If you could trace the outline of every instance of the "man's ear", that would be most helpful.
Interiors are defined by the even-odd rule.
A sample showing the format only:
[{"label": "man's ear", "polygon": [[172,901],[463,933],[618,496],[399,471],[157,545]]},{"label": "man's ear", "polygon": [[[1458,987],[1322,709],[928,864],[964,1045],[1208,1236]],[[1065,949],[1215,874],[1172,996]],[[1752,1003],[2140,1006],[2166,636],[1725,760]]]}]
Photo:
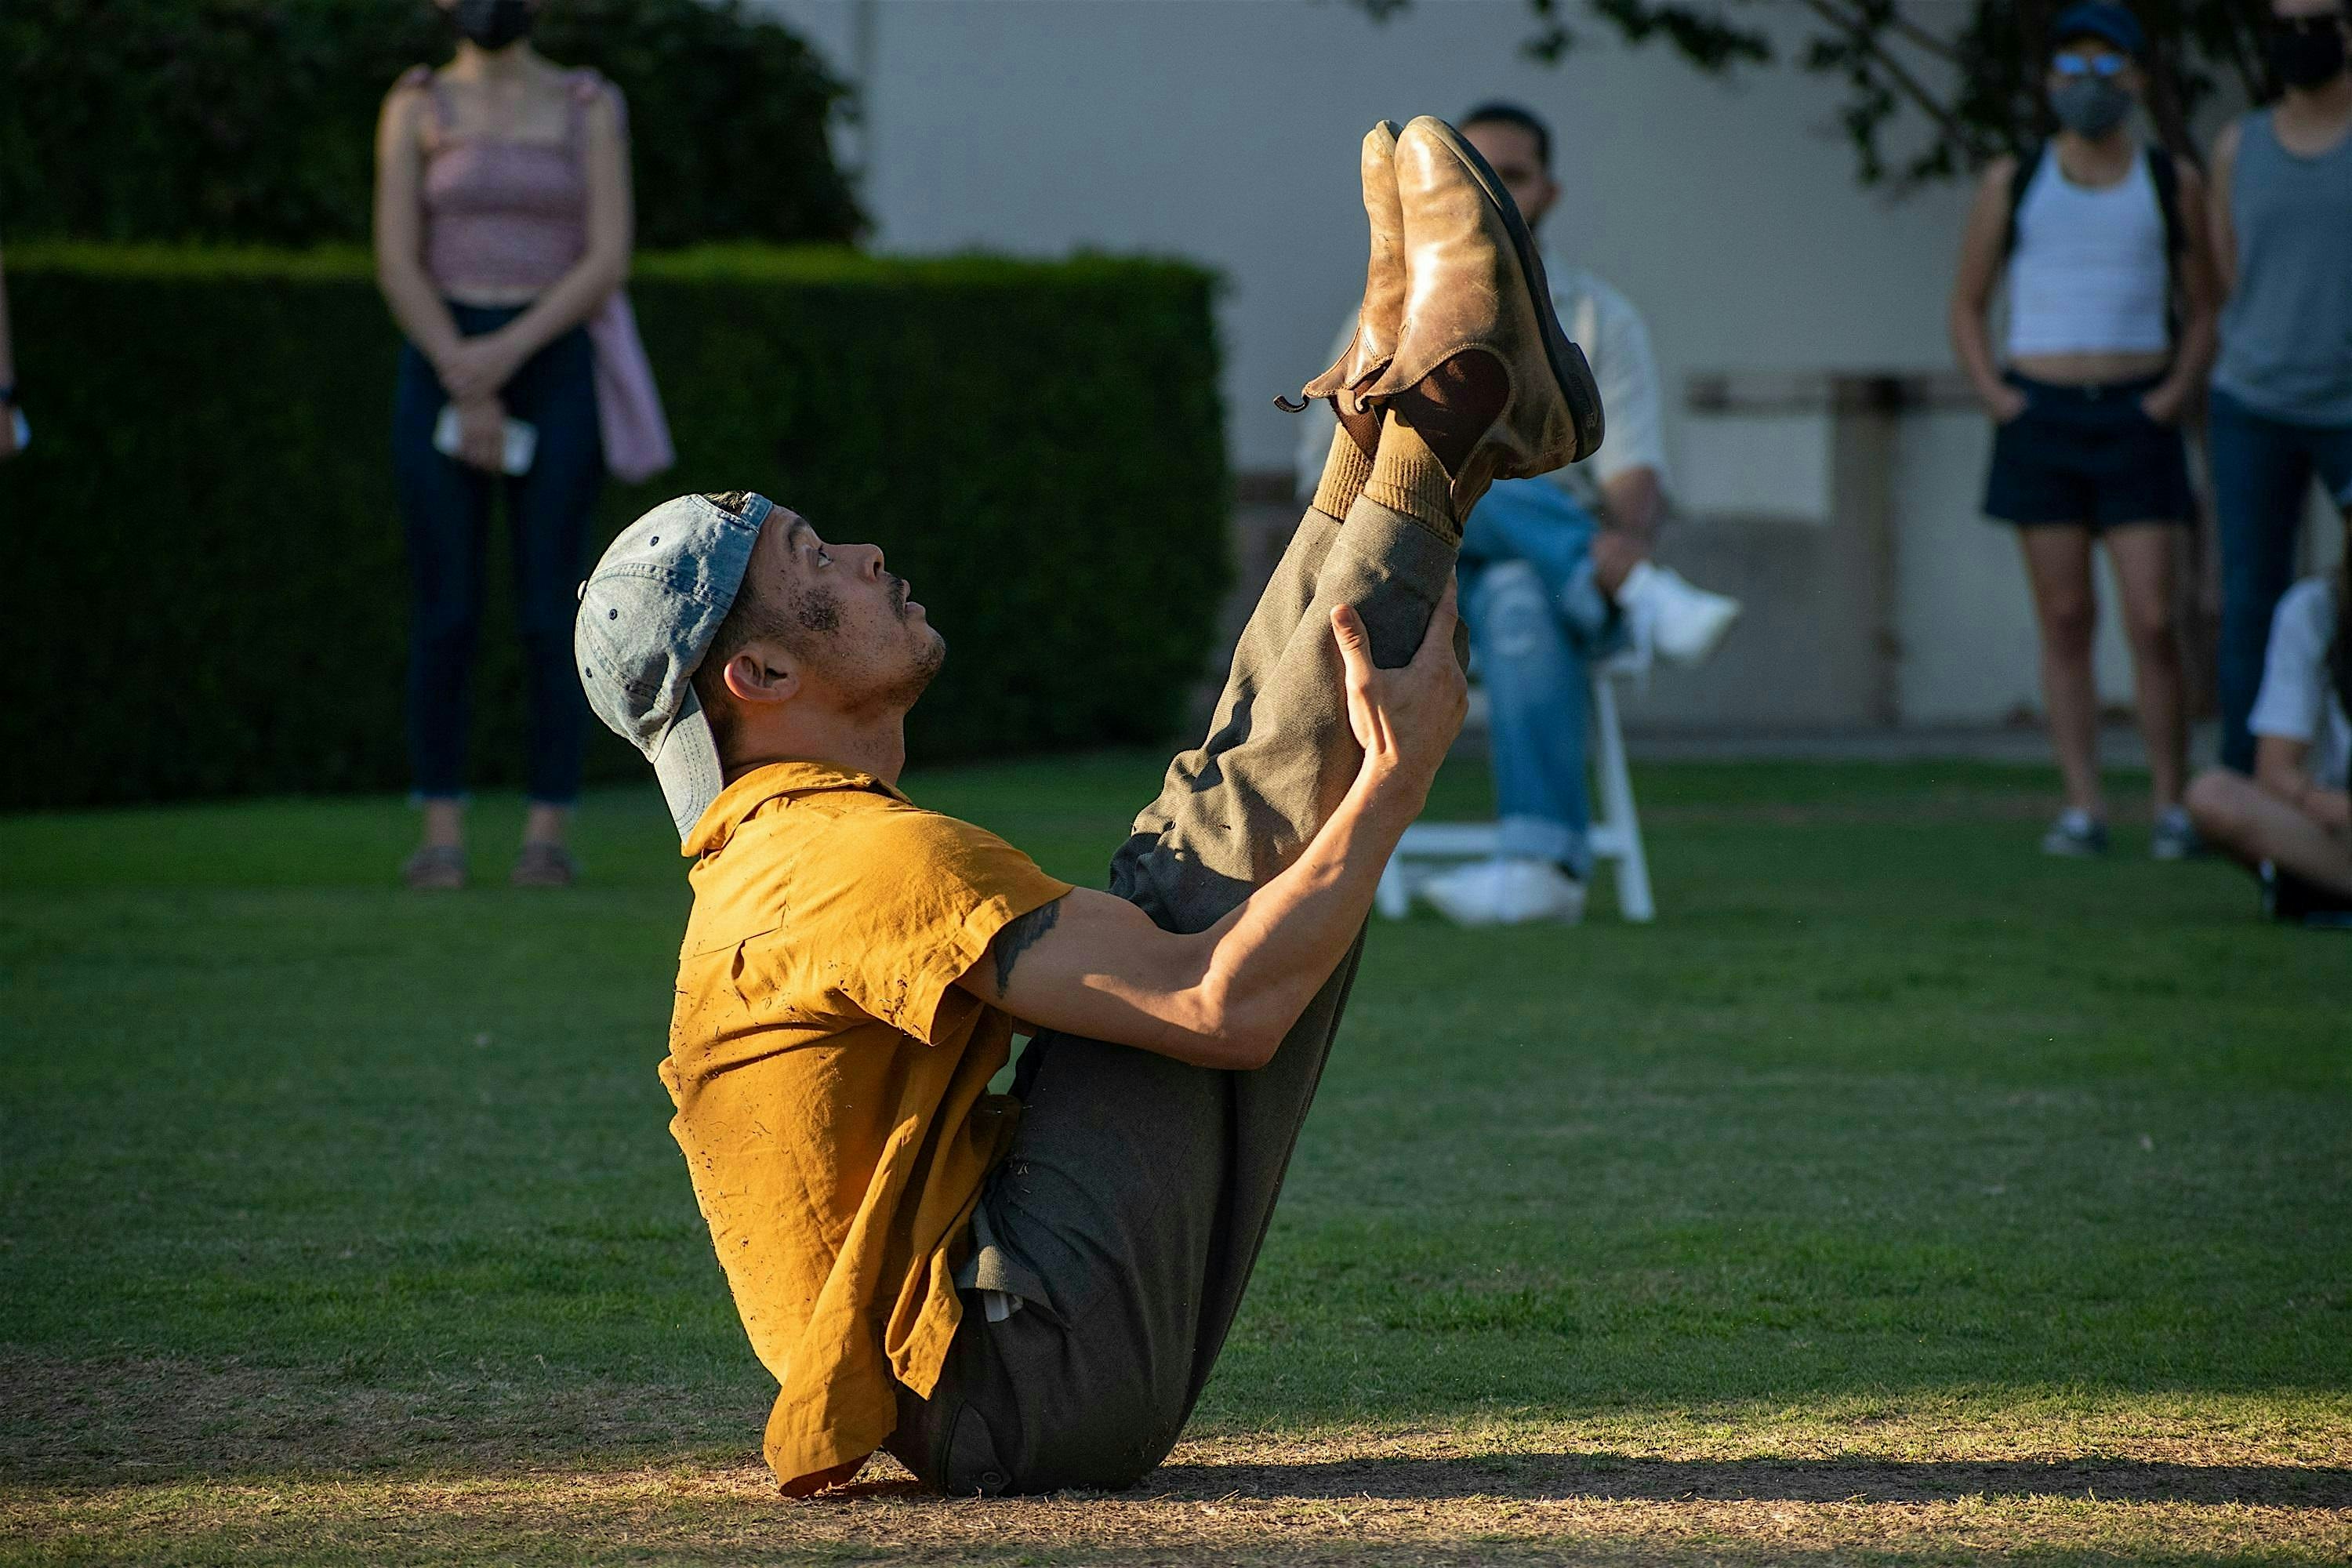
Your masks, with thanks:
[{"label": "man's ear", "polygon": [[751,707],[785,703],[798,694],[799,683],[795,661],[777,655],[774,650],[755,647],[742,650],[728,660],[720,671],[722,684],[736,701]]}]

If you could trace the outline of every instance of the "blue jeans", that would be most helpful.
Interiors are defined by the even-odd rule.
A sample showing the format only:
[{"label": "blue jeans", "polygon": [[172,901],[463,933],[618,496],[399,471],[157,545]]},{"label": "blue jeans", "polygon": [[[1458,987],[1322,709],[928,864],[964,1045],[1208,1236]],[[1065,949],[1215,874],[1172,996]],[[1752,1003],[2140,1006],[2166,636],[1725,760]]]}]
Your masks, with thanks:
[{"label": "blue jeans", "polygon": [[[412,343],[404,346],[396,385],[392,435],[395,488],[404,524],[411,584],[410,653],[406,691],[409,746],[415,791],[422,799],[454,799],[464,793],[474,656],[482,612],[484,557],[493,486],[504,488],[526,686],[526,789],[533,803],[569,805],[579,793],[585,700],[572,664],[572,627],[583,550],[604,471],[593,376],[593,349],[583,329],[575,328],[539,351],[500,393],[509,416],[536,426],[539,438],[531,469],[502,481],[434,450],[432,430],[446,398],[429,363]],[[457,325],[467,337],[492,331],[522,310],[450,305]]]},{"label": "blue jeans", "polygon": [[1574,499],[1545,479],[1498,481],[1481,500],[1465,524],[1458,570],[1460,607],[1490,707],[1490,735],[1501,854],[1552,860],[1582,878],[1590,873],[1590,803],[1587,778],[1590,665],[1625,646],[1622,615],[1595,584],[1590,551],[1598,523]]},{"label": "blue jeans", "polygon": [[2246,723],[2260,687],[2275,605],[2294,578],[2297,537],[2314,472],[2340,506],[2352,506],[2352,426],[2303,426],[2264,416],[2217,388],[2210,395],[2209,441],[2219,538],[2222,601],[2218,655],[2218,692],[2222,721],[2221,763],[2244,773],[2252,772],[2255,747]]}]

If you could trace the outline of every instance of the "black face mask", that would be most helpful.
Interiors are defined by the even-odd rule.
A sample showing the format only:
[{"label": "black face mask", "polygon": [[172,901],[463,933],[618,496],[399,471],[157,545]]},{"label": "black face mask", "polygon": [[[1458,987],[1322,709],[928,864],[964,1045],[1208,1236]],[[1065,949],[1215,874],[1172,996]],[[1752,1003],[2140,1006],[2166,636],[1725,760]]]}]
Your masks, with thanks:
[{"label": "black face mask", "polygon": [[457,0],[449,16],[453,26],[460,35],[482,48],[492,50],[501,49],[529,34],[534,16],[527,0]]},{"label": "black face mask", "polygon": [[2287,87],[2306,89],[2325,85],[2346,68],[2347,52],[2342,26],[2335,16],[2315,18],[2297,26],[2273,26],[2267,41],[2268,62],[2280,80]]}]

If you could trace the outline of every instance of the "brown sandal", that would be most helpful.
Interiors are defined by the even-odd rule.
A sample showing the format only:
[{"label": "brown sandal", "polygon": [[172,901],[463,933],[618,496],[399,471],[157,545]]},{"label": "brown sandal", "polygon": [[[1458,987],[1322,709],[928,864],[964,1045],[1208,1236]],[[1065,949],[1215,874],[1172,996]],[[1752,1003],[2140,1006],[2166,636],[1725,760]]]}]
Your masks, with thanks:
[{"label": "brown sandal", "polygon": [[454,845],[425,845],[415,851],[403,865],[401,874],[404,884],[413,891],[445,891],[463,889],[467,878],[466,854],[462,847]]},{"label": "brown sandal", "polygon": [[510,875],[510,885],[517,888],[560,888],[572,886],[577,879],[577,865],[565,847],[559,844],[544,841],[533,841],[523,845]]}]

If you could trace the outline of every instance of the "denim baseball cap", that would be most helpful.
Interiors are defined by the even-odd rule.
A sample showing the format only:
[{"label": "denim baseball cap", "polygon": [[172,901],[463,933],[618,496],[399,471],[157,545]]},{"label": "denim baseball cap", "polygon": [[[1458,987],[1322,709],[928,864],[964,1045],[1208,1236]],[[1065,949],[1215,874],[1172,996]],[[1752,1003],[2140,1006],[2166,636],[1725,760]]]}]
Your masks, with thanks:
[{"label": "denim baseball cap", "polygon": [[2049,30],[2053,50],[2084,37],[2098,38],[2135,59],[2143,58],[2147,47],[2146,34],[2135,16],[2124,5],[2112,0],[2081,0],[2058,15]]},{"label": "denim baseball cap", "polygon": [[617,536],[580,588],[574,649],[589,706],[606,726],[635,745],[651,762],[683,844],[724,784],[721,759],[691,680],[744,579],[762,522],[774,507],[766,498],[746,492],[676,497],[643,515]]}]

